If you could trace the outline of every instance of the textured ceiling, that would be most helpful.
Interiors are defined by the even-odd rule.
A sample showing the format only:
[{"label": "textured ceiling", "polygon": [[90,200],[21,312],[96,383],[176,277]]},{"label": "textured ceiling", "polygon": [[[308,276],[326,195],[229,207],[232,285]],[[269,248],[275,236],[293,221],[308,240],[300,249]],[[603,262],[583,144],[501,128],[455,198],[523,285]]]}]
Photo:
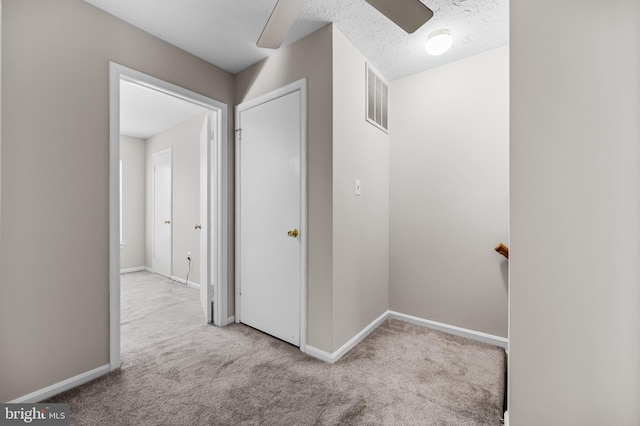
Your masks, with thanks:
[{"label": "textured ceiling", "polygon": [[[289,33],[284,45],[289,45],[333,21],[351,41],[390,81],[488,50],[508,43],[508,0],[421,0],[436,13],[433,18],[413,34],[407,34],[363,0],[304,0],[302,12]],[[274,50],[257,48],[256,42],[277,0],[84,0],[89,3],[147,32],[232,73],[236,73],[272,54]],[[424,50],[424,43],[429,32],[448,27],[455,41],[450,51],[438,57],[428,56]]]}]

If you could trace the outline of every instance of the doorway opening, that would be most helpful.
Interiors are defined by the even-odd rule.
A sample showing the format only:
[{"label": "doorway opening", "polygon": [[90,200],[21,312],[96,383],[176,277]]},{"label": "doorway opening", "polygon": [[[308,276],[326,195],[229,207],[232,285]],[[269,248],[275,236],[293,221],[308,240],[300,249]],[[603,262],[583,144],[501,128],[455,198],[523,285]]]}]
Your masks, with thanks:
[{"label": "doorway opening", "polygon": [[[178,100],[202,113],[193,119],[197,126],[196,136],[199,140],[193,153],[196,163],[191,169],[200,185],[192,195],[199,201],[199,209],[191,213],[195,235],[199,235],[197,246],[200,255],[198,264],[200,297],[205,322],[220,326],[227,323],[227,266],[226,249],[228,240],[227,223],[227,106],[223,103],[118,64],[110,63],[110,213],[110,262],[109,266],[110,286],[110,371],[116,370],[120,365],[120,288],[122,233],[121,212],[122,164],[120,156],[122,108],[121,98],[123,88],[135,88],[157,98]],[[146,227],[153,235],[151,246],[145,241],[146,247],[156,249],[154,228],[164,232],[164,238],[171,244],[175,201],[170,195],[159,220],[163,228],[150,222]],[[152,200],[155,192],[152,188],[156,181],[170,188],[173,184],[172,173],[175,152],[169,151],[169,157],[158,163],[166,165],[164,173],[156,176],[151,169],[145,175],[152,176],[151,185]],[[165,256],[161,274],[175,279],[171,257],[167,260]],[[144,269],[152,270],[157,268],[157,263],[148,261],[154,253],[145,254]],[[184,258],[187,270],[187,284],[191,266],[191,251],[185,251]],[[156,156],[148,156],[147,168],[154,168]],[[146,205],[152,212],[156,211],[153,201]]]}]

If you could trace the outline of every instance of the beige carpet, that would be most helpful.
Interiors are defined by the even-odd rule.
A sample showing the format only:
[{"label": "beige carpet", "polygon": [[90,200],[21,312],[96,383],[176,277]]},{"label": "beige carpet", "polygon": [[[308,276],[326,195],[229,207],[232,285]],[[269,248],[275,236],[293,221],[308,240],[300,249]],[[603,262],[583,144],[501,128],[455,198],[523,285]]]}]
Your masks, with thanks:
[{"label": "beige carpet", "polygon": [[107,376],[52,398],[48,402],[67,402],[71,404],[71,425],[497,425],[501,424],[504,378],[504,350],[395,320],[388,320],[359,345],[333,366],[309,357],[294,347],[243,325],[236,324],[221,329],[204,324],[197,291],[145,272],[123,275],[122,280],[122,369]]}]

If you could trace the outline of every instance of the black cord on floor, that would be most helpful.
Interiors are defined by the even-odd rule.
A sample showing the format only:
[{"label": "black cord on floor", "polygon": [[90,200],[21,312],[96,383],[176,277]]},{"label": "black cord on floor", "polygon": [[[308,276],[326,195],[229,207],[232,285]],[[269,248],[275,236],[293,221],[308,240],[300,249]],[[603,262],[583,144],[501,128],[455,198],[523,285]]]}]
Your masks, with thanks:
[{"label": "black cord on floor", "polygon": [[188,261],[188,271],[186,276],[185,285],[188,285],[188,281],[189,275],[191,268],[191,257],[189,256],[187,257]]}]

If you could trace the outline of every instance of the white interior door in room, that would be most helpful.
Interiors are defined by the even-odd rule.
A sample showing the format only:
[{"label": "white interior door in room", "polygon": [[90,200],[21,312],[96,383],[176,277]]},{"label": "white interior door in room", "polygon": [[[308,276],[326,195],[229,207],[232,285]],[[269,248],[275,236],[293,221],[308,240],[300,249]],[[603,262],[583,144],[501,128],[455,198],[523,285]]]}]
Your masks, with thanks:
[{"label": "white interior door in room", "polygon": [[304,344],[306,285],[305,273],[306,251],[306,149],[306,121],[304,113],[306,104],[304,80],[297,85],[289,86],[259,99],[238,105],[236,114],[238,131],[236,147],[237,163],[237,259],[237,313],[239,321],[302,348]]},{"label": "white interior door in room", "polygon": [[154,231],[153,245],[152,270],[156,273],[163,275],[167,277],[171,277],[172,269],[172,163],[172,150],[169,148],[153,154],[153,233]]}]

